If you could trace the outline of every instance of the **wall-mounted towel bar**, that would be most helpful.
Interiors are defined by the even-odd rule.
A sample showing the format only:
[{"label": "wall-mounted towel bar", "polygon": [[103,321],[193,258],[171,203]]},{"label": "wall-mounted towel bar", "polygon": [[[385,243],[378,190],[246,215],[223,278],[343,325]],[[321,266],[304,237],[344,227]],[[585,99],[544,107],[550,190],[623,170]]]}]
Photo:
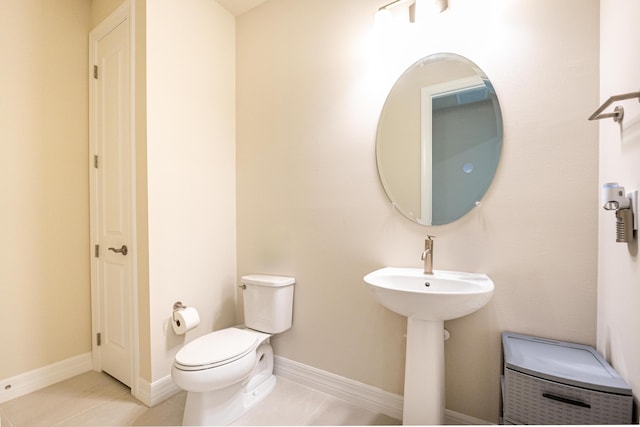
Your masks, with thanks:
[{"label": "wall-mounted towel bar", "polygon": [[613,118],[614,122],[618,122],[623,120],[624,115],[624,108],[621,106],[616,106],[613,113],[601,113],[614,102],[635,98],[638,98],[640,102],[640,91],[637,92],[627,93],[626,94],[616,95],[610,97],[590,116],[588,120],[597,120],[607,118]]}]

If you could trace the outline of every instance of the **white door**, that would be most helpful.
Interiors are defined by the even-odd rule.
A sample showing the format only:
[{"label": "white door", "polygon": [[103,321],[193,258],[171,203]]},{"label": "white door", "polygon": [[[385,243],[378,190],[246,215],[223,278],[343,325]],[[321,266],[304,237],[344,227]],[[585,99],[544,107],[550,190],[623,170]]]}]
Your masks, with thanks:
[{"label": "white door", "polygon": [[90,80],[91,90],[91,151],[92,251],[92,298],[94,341],[94,360],[96,368],[106,372],[128,386],[132,384],[132,335],[133,267],[132,256],[134,240],[133,231],[132,169],[130,92],[131,90],[129,23],[125,20],[97,36],[92,40],[90,56],[94,63]]}]

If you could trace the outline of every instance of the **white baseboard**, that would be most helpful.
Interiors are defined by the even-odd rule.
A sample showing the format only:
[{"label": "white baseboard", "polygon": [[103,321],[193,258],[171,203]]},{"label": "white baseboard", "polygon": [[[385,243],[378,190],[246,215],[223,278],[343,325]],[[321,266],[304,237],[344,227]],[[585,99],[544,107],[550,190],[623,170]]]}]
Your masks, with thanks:
[{"label": "white baseboard", "polygon": [[50,365],[27,372],[8,378],[0,380],[0,404],[5,402],[41,389],[89,371],[92,369],[92,360],[91,353],[85,353]]},{"label": "white baseboard", "polygon": [[152,408],[152,388],[151,383],[139,377],[135,393],[132,388],[132,395],[137,399],[147,406]]},{"label": "white baseboard", "polygon": [[[363,383],[287,359],[279,356],[274,356],[274,374],[349,402],[357,406],[378,412],[397,419],[402,420],[403,397]],[[138,393],[135,397],[151,408],[181,391],[173,382],[170,375],[151,383],[139,378],[138,387]],[[447,409],[445,413],[445,423],[449,425],[488,425],[492,423]]]},{"label": "white baseboard", "polygon": [[325,371],[284,358],[275,355],[274,360],[274,370],[275,374],[349,402],[355,405],[375,411],[397,419],[402,419],[402,396],[362,383]]},{"label": "white baseboard", "polygon": [[[0,404],[13,399],[30,393],[87,372],[93,369],[91,353],[86,353],[56,363],[5,379],[0,379]],[[138,381],[137,393],[133,396],[151,408],[181,391],[172,381],[170,375],[151,383],[139,377]]]},{"label": "white baseboard", "polygon": [[445,409],[445,424],[448,425],[494,425],[494,424],[484,420],[453,411],[451,410]]},{"label": "white baseboard", "polygon": [[[349,402],[360,407],[376,411],[396,419],[402,420],[403,396],[385,391],[381,389],[328,372],[281,357],[274,356],[274,370],[275,374]],[[486,421],[446,409],[445,414],[445,423],[451,425],[488,425],[493,424]]]},{"label": "white baseboard", "polygon": [[135,397],[147,406],[152,407],[158,404],[180,392],[182,390],[174,384],[171,378],[171,374],[151,383],[143,379],[138,379],[138,385],[137,392],[134,397]]}]

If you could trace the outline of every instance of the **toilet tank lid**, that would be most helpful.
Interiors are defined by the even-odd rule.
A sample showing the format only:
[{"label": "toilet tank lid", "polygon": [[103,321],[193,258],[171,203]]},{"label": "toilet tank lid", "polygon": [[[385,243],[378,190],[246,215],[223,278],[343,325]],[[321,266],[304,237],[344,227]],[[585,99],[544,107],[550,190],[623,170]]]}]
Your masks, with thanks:
[{"label": "toilet tank lid", "polygon": [[241,276],[241,282],[244,284],[259,285],[264,286],[279,287],[291,285],[295,283],[295,278],[291,277],[279,276],[256,274],[249,275]]}]

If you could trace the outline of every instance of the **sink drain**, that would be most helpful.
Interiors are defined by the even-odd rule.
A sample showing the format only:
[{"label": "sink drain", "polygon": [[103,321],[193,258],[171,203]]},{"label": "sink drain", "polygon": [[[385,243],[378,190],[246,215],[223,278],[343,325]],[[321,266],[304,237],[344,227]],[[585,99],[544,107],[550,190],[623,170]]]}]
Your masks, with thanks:
[{"label": "sink drain", "polygon": [[427,282],[424,283],[425,287],[430,287],[431,285],[431,283],[427,281]]}]

